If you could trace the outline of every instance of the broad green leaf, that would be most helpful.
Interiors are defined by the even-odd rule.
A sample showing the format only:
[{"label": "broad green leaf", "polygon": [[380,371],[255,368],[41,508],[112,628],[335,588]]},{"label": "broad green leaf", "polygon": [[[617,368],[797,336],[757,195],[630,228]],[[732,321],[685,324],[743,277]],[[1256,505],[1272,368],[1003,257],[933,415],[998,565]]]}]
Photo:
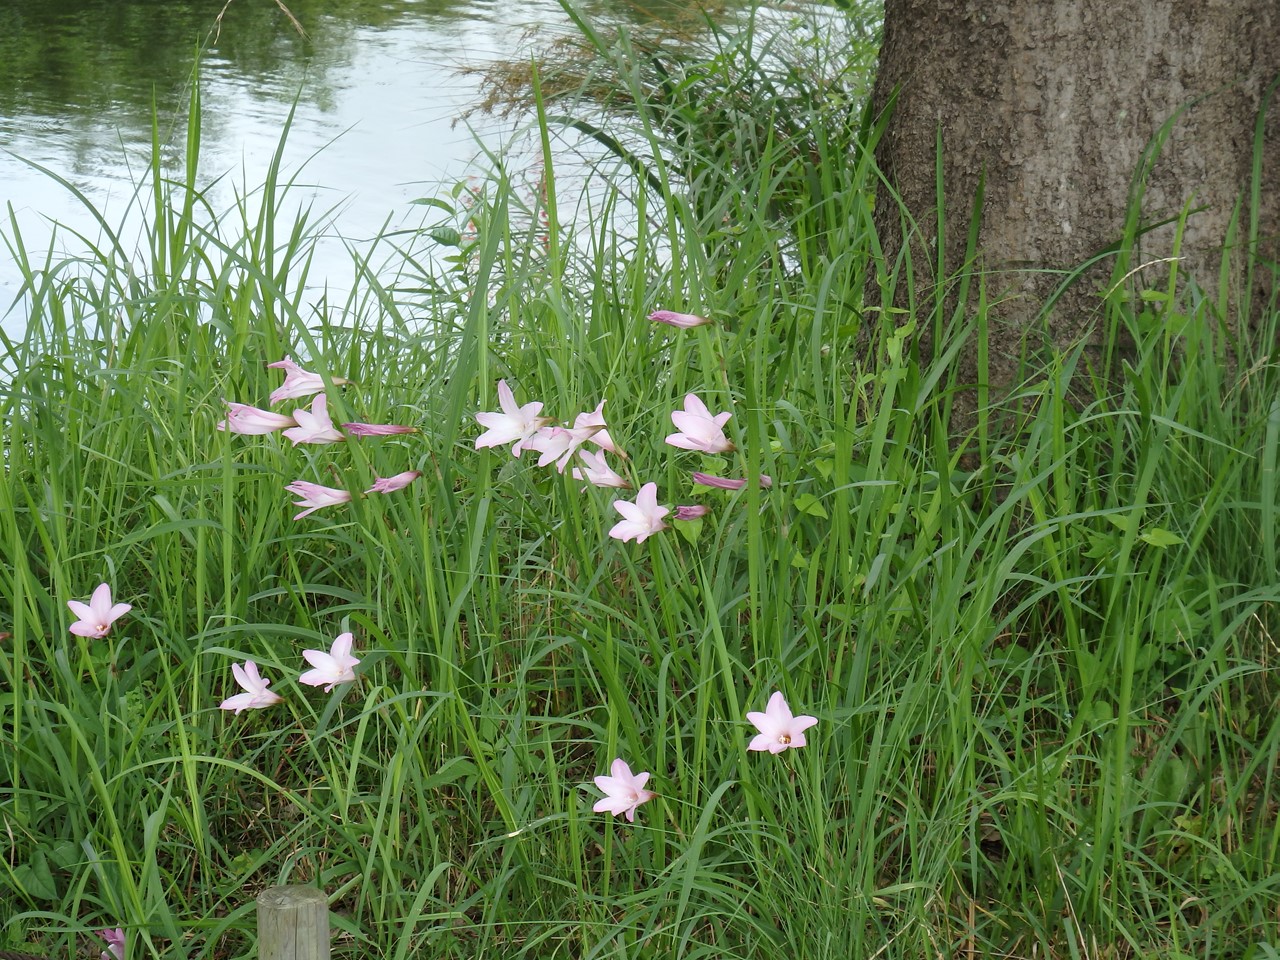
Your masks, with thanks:
[{"label": "broad green leaf", "polygon": [[682,537],[691,544],[696,544],[701,532],[703,524],[703,520],[701,518],[687,521],[682,521],[674,525]]},{"label": "broad green leaf", "polygon": [[1163,528],[1155,527],[1140,534],[1140,539],[1151,545],[1162,549],[1168,547],[1184,543],[1183,539],[1177,535]]},{"label": "broad green leaf", "polygon": [[14,869],[13,875],[18,887],[34,899],[52,901],[57,899],[57,890],[46,858],[43,850],[36,849],[30,864],[22,864]]},{"label": "broad green leaf", "polygon": [[829,515],[820,502],[817,496],[811,493],[805,493],[798,496],[794,502],[795,508],[800,512],[809,515],[827,519]]}]

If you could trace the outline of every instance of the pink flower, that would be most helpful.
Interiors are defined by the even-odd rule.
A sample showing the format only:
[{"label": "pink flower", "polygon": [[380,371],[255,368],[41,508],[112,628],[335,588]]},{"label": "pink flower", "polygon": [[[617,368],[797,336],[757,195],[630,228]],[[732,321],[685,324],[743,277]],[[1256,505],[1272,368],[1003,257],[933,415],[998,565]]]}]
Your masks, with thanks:
[{"label": "pink flower", "polygon": [[594,434],[599,428],[591,427],[580,429],[555,426],[542,428],[530,439],[525,443],[525,447],[541,452],[537,465],[541,467],[554,461],[559,472],[563,473],[564,469],[580,445]]},{"label": "pink flower", "polygon": [[710,507],[703,505],[678,505],[675,510],[673,519],[677,521],[687,521],[701,518],[710,512]]},{"label": "pink flower", "polygon": [[398,491],[406,487],[422,475],[420,471],[413,470],[400,473],[388,478],[376,478],[374,484],[364,492],[369,493],[390,493]]},{"label": "pink flower", "polygon": [[602,400],[594,411],[581,413],[576,416],[574,423],[574,430],[583,431],[595,428],[594,432],[587,435],[589,441],[602,449],[606,450],[626,459],[626,454],[613,440],[605,428],[606,424],[603,415],[603,408],[605,401]]},{"label": "pink flower", "polygon": [[125,951],[125,935],[122,928],[117,927],[113,930],[109,929],[100,930],[99,934],[107,944],[107,950],[102,951],[100,955],[101,960],[123,960]]},{"label": "pink flower", "polygon": [[264,435],[288,427],[297,426],[293,417],[275,413],[244,404],[236,403],[224,400],[228,408],[226,420],[218,424],[217,429],[245,435]]},{"label": "pink flower", "polygon": [[712,320],[696,315],[665,310],[659,310],[652,313],[647,318],[652,321],[667,324],[684,329],[712,323]]},{"label": "pink flower", "polygon": [[[734,479],[718,477],[695,471],[692,475],[693,483],[715,488],[729,490],[739,490],[746,486],[747,479]],[[769,475],[761,474],[759,478],[759,487],[768,489],[774,483]]]},{"label": "pink flower", "polygon": [[817,718],[805,715],[794,717],[781,691],[772,693],[764,712],[749,711],[745,717],[760,731],[747,746],[750,751],[769,751],[775,755],[789,748],[798,748],[806,745],[804,731],[818,722]]},{"label": "pink flower", "polygon": [[604,452],[595,452],[584,450],[579,450],[579,458],[585,465],[585,469],[573,468],[572,475],[574,479],[583,480],[599,487],[630,488],[630,484],[627,480],[617,473],[606,463]]},{"label": "pink flower", "polygon": [[629,822],[634,822],[635,812],[638,807],[656,796],[654,792],[643,789],[650,777],[650,773],[646,772],[633,775],[628,764],[618,757],[612,762],[610,776],[598,776],[594,778],[595,785],[605,794],[604,798],[596,802],[592,809],[596,812],[609,812],[616,816],[625,815]]},{"label": "pink flower", "polygon": [[327,409],[327,398],[325,394],[318,394],[312,402],[310,411],[301,408],[294,411],[294,418],[297,422],[297,426],[283,432],[295,445],[303,443],[324,444],[343,441],[346,437],[335,427]]},{"label": "pink flower", "polygon": [[352,501],[352,494],[345,490],[328,487],[308,481],[298,480],[286,485],[285,490],[302,498],[293,505],[307,508],[295,515],[292,519],[297,520],[323,507]]},{"label": "pink flower", "polygon": [[735,449],[734,444],[723,434],[723,427],[733,414],[727,411],[712,416],[703,402],[695,394],[691,393],[685,397],[685,410],[671,413],[671,419],[680,432],[667,436],[666,443],[679,448],[710,453],[728,452]]},{"label": "pink flower", "polygon": [[475,440],[476,449],[505,445],[514,441],[511,451],[513,456],[519,456],[524,446],[550,419],[537,416],[544,405],[540,402],[534,402],[521,406],[517,406],[512,392],[504,380],[498,380],[498,393],[502,412],[482,412],[474,415],[479,424],[489,429]]},{"label": "pink flower", "polygon": [[315,668],[302,673],[298,678],[300,683],[315,686],[324,686],[325,692],[330,692],[336,684],[355,681],[354,667],[361,661],[351,655],[353,636],[350,632],[341,633],[334,641],[328,654],[315,650],[303,650],[303,657]]},{"label": "pink flower", "polygon": [[94,591],[88,604],[75,600],[67,601],[67,606],[79,619],[70,625],[69,629],[74,635],[90,638],[100,638],[106,635],[114,621],[132,609],[130,604],[120,603],[112,604],[110,585],[102,583]]},{"label": "pink flower", "polygon": [[649,536],[666,528],[662,520],[671,510],[656,503],[656,483],[650,482],[641,487],[634,503],[622,500],[614,501],[613,506],[625,518],[612,526],[608,536],[625,541],[633,539],[640,544]]},{"label": "pink flower", "polygon": [[267,688],[271,681],[260,676],[256,663],[247,659],[243,667],[237,663],[233,663],[232,670],[235,680],[246,692],[229,697],[221,702],[220,709],[233,711],[237,714],[246,709],[260,709],[282,702],[283,698]]},{"label": "pink flower", "polygon": [[409,426],[381,424],[372,424],[355,422],[342,424],[343,429],[350,435],[358,437],[368,437],[407,434],[418,432],[417,428]]},{"label": "pink flower", "polygon": [[[323,391],[326,385],[321,375],[306,371],[293,362],[289,356],[285,356],[282,360],[268,364],[268,368],[282,368],[287,372],[284,383],[270,394],[269,401],[274,404],[286,399],[307,397]],[[350,382],[338,377],[332,377],[331,381],[335,386]]]}]

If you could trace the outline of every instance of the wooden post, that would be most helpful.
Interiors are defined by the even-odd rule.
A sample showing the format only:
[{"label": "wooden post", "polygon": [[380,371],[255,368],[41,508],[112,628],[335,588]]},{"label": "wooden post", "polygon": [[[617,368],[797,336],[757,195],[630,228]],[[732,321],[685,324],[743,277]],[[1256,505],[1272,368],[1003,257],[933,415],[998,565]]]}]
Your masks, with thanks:
[{"label": "wooden post", "polygon": [[303,885],[285,885],[268,888],[257,897],[257,905],[259,960],[330,960],[329,914],[326,894],[314,887]]}]

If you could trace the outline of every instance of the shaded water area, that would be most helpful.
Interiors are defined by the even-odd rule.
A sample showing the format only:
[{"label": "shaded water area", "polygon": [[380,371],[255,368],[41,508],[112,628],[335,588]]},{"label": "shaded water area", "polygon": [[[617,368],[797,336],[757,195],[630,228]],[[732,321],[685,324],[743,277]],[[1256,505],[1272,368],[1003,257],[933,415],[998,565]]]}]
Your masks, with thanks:
[{"label": "shaded water area", "polygon": [[[511,127],[481,116],[457,122],[478,97],[479,80],[458,70],[517,55],[530,38],[568,29],[569,19],[556,0],[284,0],[23,0],[0,0],[0,235],[38,257],[49,249],[78,253],[99,235],[94,217],[73,191],[79,191],[130,244],[141,225],[137,190],[150,162],[154,117],[165,170],[181,170],[192,81],[198,61],[202,133],[198,182],[218,211],[260,188],[291,112],[295,111],[282,162],[283,179],[295,178],[294,203],[309,204],[320,230],[356,242],[423,219],[414,201],[472,173],[482,143],[497,147]],[[689,5],[665,0],[585,3],[592,16],[621,21],[674,20],[690,14]],[[22,330],[21,275],[9,246],[0,246],[0,322],[11,334]],[[349,268],[343,245],[335,241],[329,254]],[[316,272],[325,273],[325,247],[319,247]]]}]

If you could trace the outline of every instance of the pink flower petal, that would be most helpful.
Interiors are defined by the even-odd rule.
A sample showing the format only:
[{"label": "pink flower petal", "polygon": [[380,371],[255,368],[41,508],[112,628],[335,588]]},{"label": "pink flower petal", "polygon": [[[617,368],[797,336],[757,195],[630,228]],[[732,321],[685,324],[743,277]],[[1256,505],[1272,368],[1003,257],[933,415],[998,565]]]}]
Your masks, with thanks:
[{"label": "pink flower petal", "polygon": [[688,521],[698,519],[706,515],[710,512],[710,507],[703,505],[678,505],[675,510],[673,519],[677,521]]},{"label": "pink flower petal", "polygon": [[724,435],[723,426],[733,414],[728,411],[712,416],[703,402],[693,393],[685,396],[685,410],[671,412],[671,420],[680,432],[666,436],[665,443],[679,448],[710,453],[730,452],[735,449],[734,444]]},{"label": "pink flower petal", "polygon": [[405,471],[388,478],[377,478],[372,486],[365,491],[365,493],[391,493],[405,488],[411,483],[422,476],[420,471]]},{"label": "pink flower petal", "polygon": [[342,424],[343,429],[351,436],[362,437],[371,437],[410,434],[418,432],[417,427],[388,424],[372,424],[356,422]]},{"label": "pink flower petal", "polygon": [[[726,490],[739,490],[746,486],[747,479],[722,478],[699,472],[692,473],[692,479],[695,484]],[[769,475],[761,474],[759,478],[759,487],[768,489],[774,483]]]},{"label": "pink flower petal", "polygon": [[68,628],[72,634],[88,638],[100,638],[106,635],[114,622],[133,608],[130,604],[112,602],[110,586],[106,583],[101,583],[94,591],[88,604],[75,600],[67,601],[67,606],[78,619]]},{"label": "pink flower petal", "polygon": [[[267,364],[268,368],[280,368],[286,370],[286,377],[282,386],[272,391],[268,400],[274,404],[286,399],[304,398],[323,391],[326,385],[321,375],[306,371],[293,362],[289,356],[285,356],[282,360]],[[331,382],[335,385],[341,385],[350,382],[340,377],[330,377]]]},{"label": "pink flower petal", "polygon": [[686,329],[702,325],[710,324],[712,321],[707,318],[697,315],[666,310],[657,310],[648,315],[648,319],[652,321],[667,324],[679,328]]},{"label": "pink flower petal", "polygon": [[475,449],[498,446],[513,443],[511,450],[512,456],[519,456],[525,445],[549,420],[538,415],[544,405],[540,402],[534,402],[520,406],[516,404],[513,392],[503,379],[498,384],[499,402],[503,412],[482,412],[474,415],[479,425],[489,428],[475,440]]},{"label": "pink flower petal", "polygon": [[776,754],[786,749],[803,747],[808,743],[803,732],[818,722],[815,716],[794,716],[782,693],[776,690],[771,696],[764,712],[752,711],[746,714],[746,719],[760,731],[749,743],[748,749],[754,751],[766,751]]},{"label": "pink flower petal", "polygon": [[585,465],[585,469],[574,467],[571,472],[574,479],[583,480],[600,487],[628,488],[632,485],[624,478],[613,470],[606,462],[604,451],[596,452],[584,450],[578,450],[580,461]]},{"label": "pink flower petal", "polygon": [[352,501],[352,495],[349,491],[325,486],[308,481],[296,480],[285,486],[287,491],[301,497],[294,505],[308,508],[295,515],[293,519],[297,520],[323,507]]},{"label": "pink flower petal", "polygon": [[296,409],[293,416],[298,426],[284,430],[284,436],[290,439],[295,445],[304,443],[313,444],[323,444],[339,442],[345,439],[344,434],[335,427],[327,409],[327,396],[321,393],[313,399],[310,410]]},{"label": "pink flower petal", "polygon": [[620,758],[616,758],[611,765],[610,775],[594,777],[594,784],[606,795],[593,805],[594,812],[607,812],[617,816],[625,815],[629,822],[634,822],[636,809],[642,804],[655,797],[655,793],[644,788],[650,777],[648,772],[633,774],[629,766]]},{"label": "pink flower petal", "polygon": [[634,503],[622,500],[614,500],[613,507],[625,518],[613,526],[608,533],[610,537],[626,541],[633,539],[638,543],[642,543],[647,537],[666,528],[663,518],[670,512],[669,508],[658,506],[656,499],[656,483],[650,482],[641,487]]},{"label": "pink flower petal", "polygon": [[218,424],[217,430],[246,435],[262,435],[297,425],[293,417],[275,413],[247,405],[223,400],[228,409],[226,419]]},{"label": "pink flower petal", "polygon": [[237,714],[246,709],[261,709],[283,701],[282,697],[268,689],[271,680],[262,678],[255,662],[247,659],[242,667],[239,663],[232,663],[232,673],[237,683],[245,692],[227,698],[220,703],[220,709],[233,711]]}]

